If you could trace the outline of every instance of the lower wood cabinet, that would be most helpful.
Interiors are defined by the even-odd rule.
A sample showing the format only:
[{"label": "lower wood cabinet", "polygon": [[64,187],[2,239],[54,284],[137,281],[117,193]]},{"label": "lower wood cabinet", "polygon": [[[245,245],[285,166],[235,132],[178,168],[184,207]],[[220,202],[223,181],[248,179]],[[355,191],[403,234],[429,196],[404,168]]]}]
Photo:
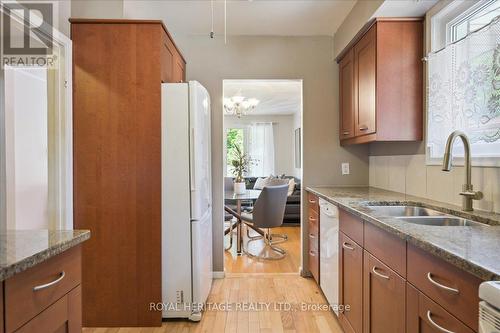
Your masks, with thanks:
[{"label": "lower wood cabinet", "polygon": [[394,271],[366,251],[364,252],[363,297],[364,312],[363,329],[363,333],[395,333],[404,332],[405,328],[405,280]]},{"label": "lower wood cabinet", "polygon": [[318,284],[319,282],[319,276],[320,272],[319,261],[320,260],[319,253],[319,214],[318,197],[310,193],[308,195],[308,251],[309,271]]},{"label": "lower wood cabinet", "polygon": [[464,333],[473,333],[474,331],[462,323],[440,306],[414,287],[409,283],[407,283],[407,318],[406,322],[407,328],[406,333],[441,333],[445,332]]},{"label": "lower wood cabinet", "polygon": [[37,332],[50,333],[80,333],[82,328],[81,253],[81,247],[77,246],[51,258],[44,262],[39,264],[9,278],[3,282],[3,289],[4,296],[0,302],[4,309],[2,313],[4,322],[0,333],[4,327],[6,333],[16,332],[25,333]]},{"label": "lower wood cabinet", "polygon": [[339,314],[340,323],[346,333],[470,333],[478,331],[478,290],[481,280],[472,275],[384,230],[344,210],[340,209],[339,260],[339,303],[346,307],[346,311]]},{"label": "lower wood cabinet", "polygon": [[349,309],[340,313],[338,317],[347,333],[356,332],[362,332],[363,322],[363,296],[362,292],[363,270],[363,248],[343,233],[339,232],[339,263],[340,269],[339,284],[340,282],[339,291],[340,291],[339,300],[339,304],[349,305]]}]

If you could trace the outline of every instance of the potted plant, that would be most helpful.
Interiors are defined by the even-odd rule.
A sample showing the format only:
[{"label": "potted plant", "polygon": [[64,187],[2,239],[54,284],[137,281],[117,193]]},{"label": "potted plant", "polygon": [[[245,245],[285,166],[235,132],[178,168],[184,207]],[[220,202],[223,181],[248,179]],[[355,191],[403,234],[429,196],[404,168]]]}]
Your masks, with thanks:
[{"label": "potted plant", "polygon": [[233,169],[233,173],[235,177],[234,184],[234,194],[242,194],[246,193],[246,185],[245,180],[243,176],[248,170],[248,165],[249,167],[250,160],[247,154],[243,153],[239,145],[234,145],[234,158],[231,162]]}]

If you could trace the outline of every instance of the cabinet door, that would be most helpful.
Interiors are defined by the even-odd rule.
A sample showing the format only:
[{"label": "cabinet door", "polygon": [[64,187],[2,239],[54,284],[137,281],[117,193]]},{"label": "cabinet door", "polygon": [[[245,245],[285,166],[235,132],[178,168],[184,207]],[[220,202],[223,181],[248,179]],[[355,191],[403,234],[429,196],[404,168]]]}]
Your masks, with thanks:
[{"label": "cabinet door", "polygon": [[405,283],[404,279],[366,251],[364,253],[364,279],[363,300],[364,310],[363,315],[364,329],[364,333],[398,333],[405,332]]},{"label": "cabinet door", "polygon": [[357,136],[376,133],[376,26],[373,26],[354,47],[355,81],[355,105],[356,125],[355,130]]},{"label": "cabinet door", "polygon": [[355,99],[354,90],[354,54],[352,48],[340,62],[339,65],[340,107],[340,140],[344,139],[354,137],[355,133],[355,114],[354,103]]},{"label": "cabinet door", "polygon": [[407,282],[407,333],[441,333],[445,332],[466,333],[472,333],[475,332],[466,326],[440,306],[427,297],[410,284]]},{"label": "cabinet door", "polygon": [[319,282],[320,271],[319,262],[320,258],[319,257],[319,216],[318,212],[314,210],[314,204],[309,204],[308,228],[309,238],[308,236],[309,246],[309,270],[318,284]]},{"label": "cabinet door", "polygon": [[[340,314],[340,319],[346,332],[351,331],[357,333],[362,333],[363,315],[363,309],[362,305],[363,299],[363,286],[362,282],[363,276],[363,249],[357,243],[341,232],[339,233],[339,254],[340,278],[339,282],[340,298],[340,303],[350,308]],[[348,323],[346,328],[345,324],[346,320]]]},{"label": "cabinet door", "polygon": [[173,45],[168,36],[162,29],[161,34],[161,47],[160,51],[161,63],[161,79],[163,83],[167,83],[172,82],[173,78],[174,62],[175,62],[174,57],[174,49]]},{"label": "cabinet door", "polygon": [[178,53],[174,58],[173,73],[173,81],[174,83],[178,83],[185,82],[185,66],[184,62]]}]

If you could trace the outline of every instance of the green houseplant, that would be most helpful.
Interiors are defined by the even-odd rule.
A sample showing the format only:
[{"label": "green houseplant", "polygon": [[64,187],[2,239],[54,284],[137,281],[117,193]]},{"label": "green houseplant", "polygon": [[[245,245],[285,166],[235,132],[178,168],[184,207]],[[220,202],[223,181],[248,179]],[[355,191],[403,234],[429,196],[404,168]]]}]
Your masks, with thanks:
[{"label": "green houseplant", "polygon": [[239,145],[234,145],[234,158],[230,161],[233,168],[233,175],[235,176],[234,185],[234,192],[237,194],[244,194],[246,191],[245,180],[243,176],[248,170],[250,162],[248,155],[244,153]]}]

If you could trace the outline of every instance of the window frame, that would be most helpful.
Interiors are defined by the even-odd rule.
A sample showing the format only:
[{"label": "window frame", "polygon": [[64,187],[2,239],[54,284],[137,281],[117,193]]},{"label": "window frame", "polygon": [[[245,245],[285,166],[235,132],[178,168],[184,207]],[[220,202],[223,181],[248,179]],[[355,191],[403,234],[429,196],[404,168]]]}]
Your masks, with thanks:
[{"label": "window frame", "polygon": [[[443,1],[439,3],[426,14],[426,37],[427,41],[425,45],[426,53],[435,52],[441,50],[449,44],[458,41],[464,37],[454,40],[451,31],[452,27],[468,19],[475,14],[496,1],[497,0],[483,0],[475,2],[454,0],[455,1]],[[427,93],[424,97],[425,103],[425,139],[424,143],[426,159],[426,165],[442,165],[443,157],[431,157],[430,147],[428,145],[428,104]],[[500,157],[495,157],[472,157],[472,165],[483,167],[500,167]],[[464,166],[464,156],[454,156],[453,163],[458,166]],[[428,77],[427,63],[424,63],[425,78],[425,91],[427,91]],[[472,31],[468,31],[468,34]]]}]

